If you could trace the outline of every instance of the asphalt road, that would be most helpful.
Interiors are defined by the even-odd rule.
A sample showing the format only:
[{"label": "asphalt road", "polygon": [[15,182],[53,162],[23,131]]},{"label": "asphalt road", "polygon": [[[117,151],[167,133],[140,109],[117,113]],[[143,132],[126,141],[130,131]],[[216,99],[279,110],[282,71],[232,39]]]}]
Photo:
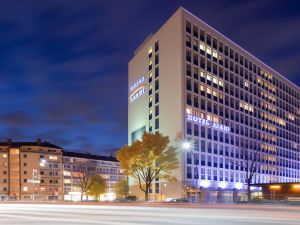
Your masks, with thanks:
[{"label": "asphalt road", "polygon": [[228,205],[218,206],[199,206],[201,207],[187,206],[181,207],[177,206],[157,207],[141,205],[76,205],[34,204],[0,204],[0,225],[42,225],[87,225],[92,224],[115,225],[177,225],[181,224],[184,225],[208,225],[212,224],[233,225],[251,225],[255,224],[260,225],[284,225],[282,224],[296,225],[300,225],[300,207],[278,206],[232,206]]}]

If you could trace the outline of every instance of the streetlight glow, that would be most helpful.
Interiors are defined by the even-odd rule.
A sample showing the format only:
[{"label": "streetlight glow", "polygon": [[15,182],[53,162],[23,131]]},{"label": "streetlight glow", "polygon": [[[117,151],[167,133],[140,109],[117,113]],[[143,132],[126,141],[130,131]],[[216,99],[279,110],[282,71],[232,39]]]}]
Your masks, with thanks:
[{"label": "streetlight glow", "polygon": [[184,143],[183,141],[182,147],[187,150],[189,150],[191,148],[191,144],[189,142],[185,141]]}]

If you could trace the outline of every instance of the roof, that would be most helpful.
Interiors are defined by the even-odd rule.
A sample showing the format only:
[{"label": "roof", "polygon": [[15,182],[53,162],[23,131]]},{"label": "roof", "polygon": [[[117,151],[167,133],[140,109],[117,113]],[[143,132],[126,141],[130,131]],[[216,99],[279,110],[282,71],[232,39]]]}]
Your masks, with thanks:
[{"label": "roof", "polygon": [[64,149],[60,147],[49,142],[38,142],[40,141],[34,142],[12,142],[8,141],[6,142],[0,142],[0,146],[7,146],[15,148],[18,148],[24,146],[30,146],[45,147],[49,148]]},{"label": "roof", "polygon": [[86,153],[82,153],[72,152],[64,151],[63,154],[63,156],[65,156],[79,158],[84,158],[89,159],[100,160],[107,161],[118,162],[118,161],[115,157],[109,156],[94,155],[92,154]]}]

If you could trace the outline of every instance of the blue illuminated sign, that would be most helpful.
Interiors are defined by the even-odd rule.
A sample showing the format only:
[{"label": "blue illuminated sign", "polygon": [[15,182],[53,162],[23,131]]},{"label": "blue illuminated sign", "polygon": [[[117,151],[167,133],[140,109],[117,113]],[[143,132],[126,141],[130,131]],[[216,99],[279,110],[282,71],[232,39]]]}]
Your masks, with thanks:
[{"label": "blue illuminated sign", "polygon": [[190,121],[195,122],[201,125],[209,126],[216,129],[219,129],[223,131],[230,132],[230,128],[227,126],[220,124],[204,119],[203,119],[199,117],[188,114],[187,115],[187,120]]},{"label": "blue illuminated sign", "polygon": [[140,85],[145,81],[145,77],[143,76],[141,77],[131,85],[129,89],[129,93],[131,93],[129,97],[129,102],[131,103],[137,99],[144,94],[146,90],[146,86],[144,85]]}]

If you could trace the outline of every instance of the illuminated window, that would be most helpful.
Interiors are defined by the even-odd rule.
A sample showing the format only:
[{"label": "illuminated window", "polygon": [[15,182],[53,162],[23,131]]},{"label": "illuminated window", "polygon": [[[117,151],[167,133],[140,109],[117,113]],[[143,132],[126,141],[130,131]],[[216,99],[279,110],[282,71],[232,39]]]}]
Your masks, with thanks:
[{"label": "illuminated window", "polygon": [[153,71],[149,72],[149,78],[153,77],[152,76],[152,72]]},{"label": "illuminated window", "polygon": [[7,158],[7,154],[3,154],[3,158]]},{"label": "illuminated window", "polygon": [[213,51],[213,57],[216,58],[218,57],[218,55],[216,51]]},{"label": "illuminated window", "polygon": [[219,123],[219,121],[218,117],[214,116],[213,118],[213,122],[218,123]]},{"label": "illuminated window", "polygon": [[152,46],[150,46],[148,50],[148,54],[151,55],[153,50]]},{"label": "illuminated window", "polygon": [[203,71],[200,71],[200,76],[203,78],[205,78],[205,76]]},{"label": "illuminated window", "polygon": [[207,80],[211,81],[211,75],[209,74],[207,74]]},{"label": "illuminated window", "polygon": [[64,179],[64,183],[67,184],[71,184],[71,180],[69,179]]},{"label": "illuminated window", "polygon": [[200,43],[200,50],[206,51],[205,50],[205,45],[202,43]]},{"label": "illuminated window", "polygon": [[218,79],[215,77],[213,77],[213,83],[218,84]]},{"label": "illuminated window", "polygon": [[23,187],[23,191],[26,192],[28,191],[28,187]]},{"label": "illuminated window", "polygon": [[192,114],[192,111],[190,107],[187,107],[186,110],[187,115],[188,114]]},{"label": "illuminated window", "polygon": [[217,97],[218,96],[216,91],[213,90],[213,96]]},{"label": "illuminated window", "polygon": [[210,54],[211,56],[211,48],[209,47],[208,46],[206,50],[207,54]]},{"label": "illuminated window", "polygon": [[10,149],[10,154],[13,155],[18,155],[19,153],[19,149]]},{"label": "illuminated window", "polygon": [[207,114],[207,120],[212,121],[212,115],[211,114]]},{"label": "illuminated window", "polygon": [[211,89],[209,88],[207,88],[207,93],[210,94],[211,94]]},{"label": "illuminated window", "polygon": [[222,86],[223,88],[223,81],[221,80],[219,80],[219,86]]},{"label": "illuminated window", "polygon": [[50,155],[49,158],[51,160],[57,160],[58,158],[59,157],[55,156]]},{"label": "illuminated window", "polygon": [[67,171],[64,170],[63,173],[64,176],[71,176],[71,172]]},{"label": "illuminated window", "polygon": [[200,85],[200,90],[203,91],[204,91],[204,86],[202,85]]}]

